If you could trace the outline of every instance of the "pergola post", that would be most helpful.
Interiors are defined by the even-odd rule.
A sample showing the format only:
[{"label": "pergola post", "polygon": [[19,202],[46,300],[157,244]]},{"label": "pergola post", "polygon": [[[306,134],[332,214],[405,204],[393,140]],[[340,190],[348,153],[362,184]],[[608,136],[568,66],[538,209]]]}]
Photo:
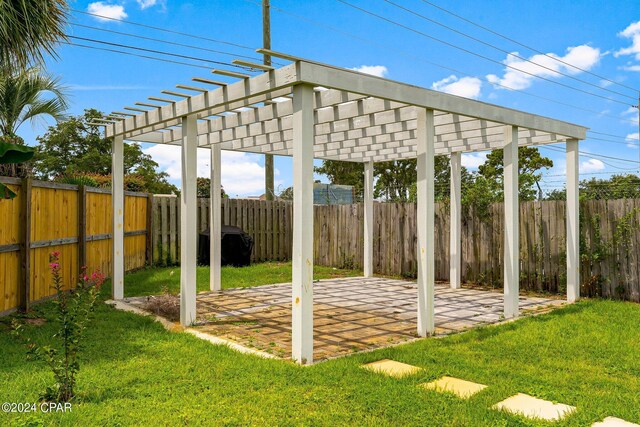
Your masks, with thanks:
[{"label": "pergola post", "polygon": [[313,171],[314,119],[313,86],[301,84],[293,87],[293,113],[292,117],[293,129],[293,219],[292,298],[292,359],[301,364],[309,364],[313,362]]},{"label": "pergola post", "polygon": [[461,286],[461,226],[462,222],[461,201],[461,175],[462,173],[461,152],[452,152],[450,159],[450,289],[459,289]]},{"label": "pergola post", "polygon": [[221,228],[222,224],[221,219],[222,203],[221,190],[221,148],[220,144],[215,144],[211,146],[211,157],[210,206],[210,290],[215,291],[221,290]]},{"label": "pergola post", "polygon": [[567,176],[566,193],[566,242],[567,264],[567,302],[576,302],[580,297],[580,262],[579,239],[579,164],[578,139],[569,139],[566,143],[566,172]]},{"label": "pergola post", "polygon": [[112,296],[114,300],[119,300],[124,298],[123,290],[124,276],[124,167],[123,163],[124,151],[124,143],[123,136],[114,136],[112,144],[112,199],[113,221],[112,258]]},{"label": "pergola post", "polygon": [[196,190],[197,168],[197,120],[195,114],[182,117],[182,133],[181,158],[182,162],[181,179],[181,211],[180,215],[181,245],[180,261],[181,265],[180,276],[180,319],[182,326],[188,326],[194,323],[196,319],[196,268],[197,246],[197,197]]},{"label": "pergola post", "polygon": [[504,213],[505,217],[504,238],[504,318],[518,317],[519,313],[519,174],[518,151],[518,127],[507,125],[504,129],[504,147],[503,151],[504,159]]},{"label": "pergola post", "polygon": [[373,192],[374,170],[374,161],[369,161],[364,164],[364,193],[363,197],[364,207],[364,251],[363,264],[364,277],[373,277]]},{"label": "pergola post", "polygon": [[417,327],[419,336],[426,336],[435,332],[434,309],[435,253],[435,240],[434,236],[435,220],[435,197],[434,186],[435,164],[435,136],[434,113],[431,109],[418,108],[417,113],[417,129],[416,133],[417,147],[417,237],[418,273],[417,277],[418,299]]}]

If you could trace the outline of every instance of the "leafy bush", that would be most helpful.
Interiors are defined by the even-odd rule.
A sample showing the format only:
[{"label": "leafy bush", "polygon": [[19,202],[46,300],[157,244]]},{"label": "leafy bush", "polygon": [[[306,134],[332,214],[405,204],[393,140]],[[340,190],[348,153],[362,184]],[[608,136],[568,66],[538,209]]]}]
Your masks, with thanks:
[{"label": "leafy bush", "polygon": [[[56,182],[79,185],[83,185],[100,188],[111,188],[111,174],[103,175],[94,173],[81,172],[77,173],[71,173],[60,176],[55,179]],[[145,192],[146,190],[145,182],[142,176],[135,174],[130,174],[124,176],[124,188],[126,191]]]},{"label": "leafy bush", "polygon": [[54,385],[47,387],[41,398],[46,401],[61,402],[69,402],[75,395],[74,390],[77,374],[80,368],[78,356],[81,349],[82,338],[97,302],[99,290],[105,279],[104,275],[97,270],[88,276],[84,267],[78,284],[75,289],[65,292],[62,278],[58,251],[50,254],[50,265],[53,281],[53,287],[56,291],[56,298],[53,302],[56,306],[56,320],[59,324],[59,330],[52,336],[54,344],[44,345],[31,341],[23,331],[23,325],[14,320],[14,331],[19,337],[23,337],[28,349],[27,356],[28,360],[39,360],[46,363],[52,370],[55,380]]},{"label": "leafy bush", "polygon": [[88,174],[72,174],[66,175],[60,177],[56,179],[57,182],[69,184],[79,185],[83,185],[91,187],[98,187],[98,181]]}]

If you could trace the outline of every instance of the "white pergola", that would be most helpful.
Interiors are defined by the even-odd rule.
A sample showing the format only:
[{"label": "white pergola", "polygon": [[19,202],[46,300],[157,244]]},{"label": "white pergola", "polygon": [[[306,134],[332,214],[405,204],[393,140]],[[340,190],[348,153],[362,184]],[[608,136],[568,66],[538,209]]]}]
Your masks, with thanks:
[{"label": "white pergola", "polygon": [[365,163],[364,218],[364,276],[373,275],[373,162],[417,158],[418,180],[417,184],[418,334],[425,337],[434,332],[434,155],[450,155],[451,165],[450,286],[459,289],[461,273],[461,153],[504,148],[504,207],[505,211],[504,260],[504,313],[507,318],[519,316],[519,234],[518,147],[566,141],[567,179],[567,301],[572,302],[579,299],[578,173],[578,141],[585,138],[587,128],[573,124],[402,83],[259,48],[260,52],[291,62],[279,69],[238,60],[233,62],[262,72],[256,76],[221,70],[212,72],[236,80],[227,83],[196,77],[197,86],[177,85],[178,91],[162,91],[167,96],[154,97],[99,120],[113,140],[113,298],[123,299],[124,254],[123,197],[123,141],[127,140],[180,146],[182,155],[181,226],[181,323],[186,326],[196,321],[196,148],[211,149],[211,290],[220,290],[221,182],[221,150],[293,156],[293,190],[292,358],[303,365],[313,362],[313,158]]}]

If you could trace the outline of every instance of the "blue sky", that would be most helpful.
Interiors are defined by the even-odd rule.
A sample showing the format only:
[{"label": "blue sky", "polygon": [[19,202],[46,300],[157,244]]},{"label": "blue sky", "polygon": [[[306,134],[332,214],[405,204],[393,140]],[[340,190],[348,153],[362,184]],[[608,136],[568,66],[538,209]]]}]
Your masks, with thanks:
[{"label": "blue sky", "polygon": [[[474,98],[484,101],[585,125],[594,131],[580,149],[597,155],[581,158],[582,178],[601,177],[639,167],[637,110],[630,107],[638,101],[605,90],[613,90],[634,98],[638,93],[560,63],[513,43],[483,31],[419,0],[392,0],[400,5],[497,47],[599,86],[593,87],[520,60],[431,23],[382,0],[347,0],[351,3],[426,34],[441,39],[497,61],[491,62],[442,44],[354,9],[336,0],[308,1],[272,0],[272,49],[347,68],[359,68],[392,79]],[[464,1],[448,2],[432,0],[438,5],[531,47],[631,88],[640,88],[640,1],[616,1],[614,7],[599,1]],[[48,60],[48,71],[61,77],[72,93],[70,114],[78,114],[90,106],[110,113],[180,84],[188,84],[193,76],[211,76],[205,69],[161,62],[113,53],[62,45],[59,50],[59,60]],[[194,1],[156,0],[71,1],[72,8],[256,48],[261,46],[261,8],[258,0]],[[223,158],[223,185],[232,196],[262,194],[263,157],[256,155],[226,152]],[[249,50],[230,45],[189,38],[93,17],[75,12],[71,16],[72,23],[198,46],[235,54],[257,56]],[[72,25],[68,29],[70,35],[196,56],[216,61],[230,61],[233,56],[178,47]],[[144,146],[175,183],[179,178],[178,152],[173,147]],[[549,149],[540,149],[556,163],[544,179],[547,187],[560,186],[565,167],[563,154]],[[276,184],[282,189],[292,184],[291,158],[276,157]],[[596,97],[506,69],[506,60],[512,66],[560,83],[598,94],[621,102]],[[45,127],[26,124],[18,132],[31,142]],[[484,160],[484,152],[465,155],[464,164],[473,169]],[[497,86],[493,82],[574,106],[569,107]],[[198,175],[208,176],[208,154],[202,150]],[[624,158],[627,162],[600,157],[601,155]]]}]

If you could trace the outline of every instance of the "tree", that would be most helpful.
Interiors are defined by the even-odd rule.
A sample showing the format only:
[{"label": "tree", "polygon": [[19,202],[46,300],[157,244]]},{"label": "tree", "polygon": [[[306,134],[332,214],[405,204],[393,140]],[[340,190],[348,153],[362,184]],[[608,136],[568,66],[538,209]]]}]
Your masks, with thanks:
[{"label": "tree", "polygon": [[[374,176],[375,182],[374,197],[384,199],[388,201],[399,202],[415,201],[417,172],[415,159],[374,163]],[[324,161],[322,166],[313,168],[315,172],[326,175],[332,184],[354,186],[356,194],[362,194],[364,186],[364,167],[363,163],[334,161]],[[449,177],[449,158],[445,156],[436,156],[436,199],[441,199],[448,196],[447,188]]]},{"label": "tree", "polygon": [[589,180],[582,180],[580,183],[580,198],[584,200],[624,199],[627,198],[640,198],[640,176],[632,174],[621,174],[612,176],[608,179],[602,179],[592,178]]},{"label": "tree", "polygon": [[44,63],[44,52],[55,57],[55,45],[60,40],[66,40],[65,29],[68,18],[68,3],[64,0],[5,0],[0,2],[0,49],[0,64],[6,65],[16,69],[26,68],[28,64],[35,65]]},{"label": "tree", "polygon": [[[210,194],[211,182],[210,178],[202,177],[197,177],[197,198],[210,198]],[[221,188],[221,198],[228,198],[228,196],[223,188]]]},{"label": "tree", "polygon": [[[42,82],[42,78],[36,79],[30,78],[32,71],[22,72],[29,64],[34,65],[44,63],[43,51],[55,56],[54,46],[61,39],[66,39],[65,30],[68,6],[65,0],[6,0],[0,2],[0,75],[0,91],[7,92],[7,82],[11,83],[16,76],[28,76],[22,80]],[[20,108],[15,110],[5,109],[0,113],[5,130],[0,132],[0,168],[3,173],[8,171],[14,175],[18,164],[30,160],[34,154],[33,149],[16,143],[23,141],[15,136],[15,131],[20,124],[20,117],[25,117],[22,121],[42,114],[38,109],[51,111],[54,105],[45,101],[34,105],[30,102],[23,106],[32,105],[31,109]],[[28,99],[30,84],[25,84],[17,94],[4,96],[2,109],[8,106],[19,107],[24,98]],[[4,198],[12,198],[17,196],[0,182],[0,195]],[[18,117],[14,121],[19,123],[11,125],[12,117]]]},{"label": "tree", "polygon": [[[0,135],[5,138],[17,138],[16,133],[19,127],[27,121],[35,122],[48,115],[57,121],[64,119],[67,106],[66,94],[58,79],[45,74],[40,74],[39,70],[32,68],[22,71],[12,71],[3,66],[0,70]],[[47,98],[47,94],[52,95]]]},{"label": "tree", "polygon": [[[112,140],[102,136],[98,127],[89,124],[93,119],[103,117],[102,113],[94,109],[88,109],[83,116],[72,117],[67,120],[49,128],[45,135],[38,137],[38,145],[34,163],[34,174],[41,179],[60,179],[64,177],[88,175],[92,174],[104,176],[111,174],[111,160]],[[157,172],[158,164],[148,155],[143,152],[140,144],[124,144],[124,175],[139,175],[144,183],[144,191],[160,194],[176,193],[178,189],[167,181],[168,175],[164,172]]]},{"label": "tree", "polygon": [[293,199],[293,187],[291,186],[289,187],[288,187],[282,191],[280,193],[278,197],[282,200],[287,200],[292,201]]},{"label": "tree", "polygon": [[411,190],[417,179],[416,159],[410,159],[406,160],[399,160],[376,163],[374,166],[374,175],[377,179],[375,183],[374,193],[374,197],[384,199],[391,202],[405,202],[409,201]]},{"label": "tree", "polygon": [[[57,120],[62,118],[67,106],[66,99],[58,80],[46,75],[40,75],[36,69],[30,69],[23,71],[14,71],[3,64],[0,68],[0,142],[3,146],[0,158],[0,174],[7,176],[26,176],[29,168],[20,165],[33,157],[34,151],[32,147],[25,146],[23,140],[16,133],[19,127],[26,121],[35,121],[44,116],[50,116]],[[3,198],[13,198],[16,194],[0,183],[0,193]],[[52,94],[51,98],[44,97],[47,93]]]},{"label": "tree", "polygon": [[[553,161],[550,159],[541,155],[537,147],[520,147],[518,151],[519,165],[519,190],[520,200],[535,200],[537,192],[542,192],[539,183],[542,177],[540,169],[553,167]],[[503,157],[503,150],[499,149],[491,152],[487,155],[487,161],[483,164],[479,166],[479,173],[487,180],[488,190],[492,192],[492,197],[497,196],[497,200],[502,200],[503,196],[503,176],[504,172]]]},{"label": "tree", "polygon": [[321,167],[314,167],[314,172],[318,174],[322,174],[327,176],[332,184],[341,185],[353,185],[356,194],[362,194],[364,183],[364,165],[361,163],[325,160]]}]

